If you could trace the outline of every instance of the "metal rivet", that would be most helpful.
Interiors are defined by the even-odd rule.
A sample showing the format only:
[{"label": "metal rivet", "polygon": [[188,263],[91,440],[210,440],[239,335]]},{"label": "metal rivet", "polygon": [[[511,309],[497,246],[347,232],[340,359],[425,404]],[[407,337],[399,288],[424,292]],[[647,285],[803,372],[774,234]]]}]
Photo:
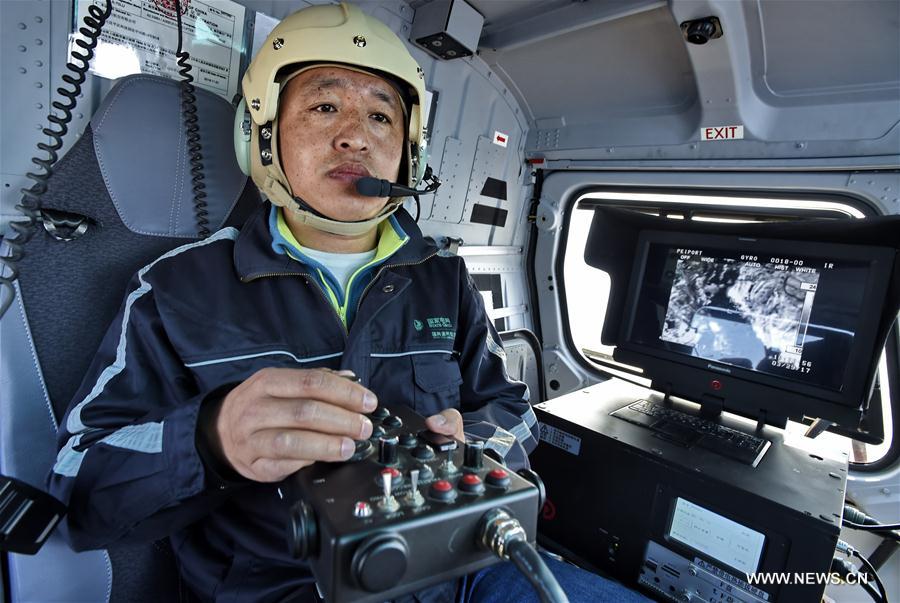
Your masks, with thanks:
[{"label": "metal rivet", "polygon": [[27,50],[27,48],[23,45],[19,45],[17,48],[19,52],[26,52]]},{"label": "metal rivet", "polygon": [[268,140],[271,138],[271,130],[268,128],[262,128],[261,131],[261,135],[263,139]]},{"label": "metal rivet", "polygon": [[35,45],[39,46],[43,45],[43,41],[40,39],[35,39]]},{"label": "metal rivet", "polygon": [[273,42],[273,48],[276,50],[280,50],[284,45],[284,39],[282,38],[276,38]]},{"label": "metal rivet", "polygon": [[21,22],[19,24],[18,22],[18,27],[20,30],[24,30],[28,27],[27,26],[25,23]]},{"label": "metal rivet", "polygon": [[41,103],[36,103],[35,107],[37,108],[35,109],[43,109],[43,104]]},{"label": "metal rivet", "polygon": [[264,160],[269,161],[272,159],[272,155],[271,151],[267,150],[263,150],[262,152],[261,150],[261,155]]},{"label": "metal rivet", "polygon": [[43,84],[40,82],[36,82],[35,85],[35,87],[39,89],[42,88],[43,88]]},{"label": "metal rivet", "polygon": [[367,43],[365,37],[361,35],[358,35],[353,38],[353,42],[356,46],[361,48],[365,47]]},{"label": "metal rivet", "polygon": [[251,104],[251,108],[255,110],[259,110],[261,105],[260,99],[256,98],[257,99],[252,99]]},{"label": "metal rivet", "polygon": [[18,70],[20,74],[25,74],[27,73],[27,69],[23,67],[20,67]]},{"label": "metal rivet", "polygon": [[389,284],[383,287],[383,291],[386,293],[390,293],[393,292],[394,288],[394,286]]},{"label": "metal rivet", "polygon": [[41,23],[43,22],[43,18],[39,16],[36,16],[34,20],[35,20],[36,23]]},{"label": "metal rivet", "polygon": [[39,60],[36,60],[35,62],[35,66],[38,67],[42,67],[43,65],[43,61]]}]

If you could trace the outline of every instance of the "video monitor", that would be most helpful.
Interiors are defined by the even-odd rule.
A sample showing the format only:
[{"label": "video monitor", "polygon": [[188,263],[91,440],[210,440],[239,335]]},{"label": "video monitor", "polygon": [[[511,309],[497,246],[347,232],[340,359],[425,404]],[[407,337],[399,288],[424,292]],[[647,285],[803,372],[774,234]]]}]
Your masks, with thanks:
[{"label": "video monitor", "polygon": [[875,339],[884,304],[894,253],[893,249],[799,241],[769,240],[691,233],[645,231],[641,234],[616,358],[642,367],[655,384],[664,384],[683,397],[717,399],[726,408],[754,417],[764,412],[773,416],[827,418],[836,422],[858,420],[858,410],[865,405],[878,355]]}]

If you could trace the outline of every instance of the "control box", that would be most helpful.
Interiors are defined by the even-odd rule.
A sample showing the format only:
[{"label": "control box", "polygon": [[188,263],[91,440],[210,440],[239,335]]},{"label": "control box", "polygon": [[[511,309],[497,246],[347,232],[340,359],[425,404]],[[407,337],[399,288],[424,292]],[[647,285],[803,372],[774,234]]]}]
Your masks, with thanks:
[{"label": "control box", "polygon": [[[542,503],[539,486],[485,455],[482,441],[463,443],[428,431],[422,418],[406,406],[380,407],[370,415],[374,427],[372,439],[358,442],[355,456],[346,463],[315,463],[292,476],[286,493],[294,502],[289,540],[295,556],[308,561],[325,600],[348,602],[383,601],[484,568],[500,560],[482,544],[484,526],[492,511],[499,507],[518,520],[532,543],[536,540],[537,516]],[[535,474],[527,473],[529,478],[540,484]]]},{"label": "control box", "polygon": [[[757,430],[755,422],[725,414],[715,419],[725,428],[770,442],[757,464],[695,444],[682,434],[641,425],[615,414],[641,400],[666,408],[669,413],[699,413],[699,406],[615,378],[534,407],[541,427],[541,444],[531,456],[532,466],[546,478],[547,500],[539,525],[544,545],[612,575],[627,584],[638,584],[659,600],[729,603],[819,603],[826,584],[806,583],[763,583],[762,574],[828,573],[840,531],[848,465],[847,453],[827,450],[823,443],[769,426]],[[693,421],[686,421],[680,427],[687,430]]]}]

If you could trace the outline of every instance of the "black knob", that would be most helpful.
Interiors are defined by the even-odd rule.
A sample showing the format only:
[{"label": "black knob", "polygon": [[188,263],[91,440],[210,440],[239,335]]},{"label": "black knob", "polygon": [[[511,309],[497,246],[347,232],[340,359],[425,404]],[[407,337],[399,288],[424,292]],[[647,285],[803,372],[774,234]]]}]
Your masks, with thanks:
[{"label": "black knob", "polygon": [[413,450],[412,455],[417,459],[423,461],[432,460],[435,456],[435,454],[431,447],[424,444],[420,444]]},{"label": "black knob", "polygon": [[371,442],[367,440],[357,440],[355,443],[355,451],[349,460],[349,461],[353,462],[361,460],[367,457],[371,451],[373,447]]},{"label": "black knob", "polygon": [[296,559],[305,560],[309,557],[315,557],[318,553],[318,532],[316,516],[311,506],[307,502],[300,500],[291,507],[288,540],[291,553]]},{"label": "black knob", "polygon": [[371,438],[376,439],[381,437],[385,435],[386,433],[385,429],[379,425],[374,426]]},{"label": "black knob", "polygon": [[407,448],[411,448],[415,447],[418,443],[418,439],[415,434],[411,433],[405,433],[400,436],[400,445]]},{"label": "black knob", "polygon": [[386,534],[382,533],[371,536],[362,542],[354,552],[351,563],[352,574],[359,586],[369,592],[375,593],[389,589],[398,584],[405,574],[408,562],[408,548],[403,538],[397,534]]},{"label": "black knob", "polygon": [[481,441],[467,441],[464,446],[464,466],[466,469],[479,470],[483,467],[484,443]]},{"label": "black knob", "polygon": [[383,465],[392,465],[397,463],[398,457],[398,451],[399,441],[397,437],[384,437],[379,440],[379,463]]},{"label": "black knob", "polygon": [[384,407],[377,407],[371,414],[371,418],[378,420],[382,420],[390,415],[389,411]]},{"label": "black knob", "polygon": [[419,471],[419,479],[420,483],[427,481],[432,480],[434,476],[434,473],[430,466],[423,464],[418,467]]},{"label": "black knob", "polygon": [[394,415],[386,417],[382,420],[382,425],[386,428],[397,428],[401,427],[403,423],[400,417]]}]

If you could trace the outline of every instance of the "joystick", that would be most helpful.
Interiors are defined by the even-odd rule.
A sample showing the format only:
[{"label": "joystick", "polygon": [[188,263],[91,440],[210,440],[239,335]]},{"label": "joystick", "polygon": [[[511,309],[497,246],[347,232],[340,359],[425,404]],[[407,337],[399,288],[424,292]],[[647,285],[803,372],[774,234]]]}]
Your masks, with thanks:
[{"label": "joystick", "polygon": [[486,453],[482,441],[470,441],[461,446],[458,440],[427,430],[424,419],[406,406],[381,406],[369,415],[375,426],[372,438],[358,443],[351,462],[314,464],[294,474],[283,489],[288,501],[293,501],[288,544],[296,556],[307,560],[325,599],[357,603],[378,603],[485,567],[498,561],[497,555],[484,547],[482,531],[487,515],[499,507],[520,521],[528,541],[535,542],[540,493],[535,483],[507,469]]}]

